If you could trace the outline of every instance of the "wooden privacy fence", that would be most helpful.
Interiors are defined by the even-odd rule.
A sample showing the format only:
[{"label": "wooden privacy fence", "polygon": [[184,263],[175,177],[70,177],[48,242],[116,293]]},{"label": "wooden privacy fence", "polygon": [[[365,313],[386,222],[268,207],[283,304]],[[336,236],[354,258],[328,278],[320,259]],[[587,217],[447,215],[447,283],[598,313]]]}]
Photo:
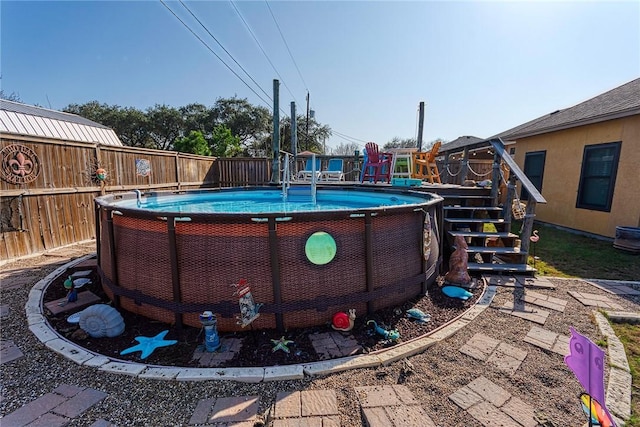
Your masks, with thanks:
[{"label": "wooden privacy fence", "polygon": [[[0,138],[0,147],[2,155],[2,167],[0,179],[0,204],[1,210],[0,233],[0,261],[35,253],[85,240],[95,238],[94,197],[107,193],[127,191],[135,189],[147,190],[199,188],[217,186],[218,178],[214,169],[215,158],[192,155],[168,151],[102,145],[14,135],[2,134]],[[104,180],[99,179],[98,168],[107,172]]]},{"label": "wooden privacy fence", "polygon": [[[214,175],[218,177],[215,186],[224,187],[265,185],[271,182],[272,170],[272,159],[264,158],[218,158],[214,166]],[[339,156],[317,155],[316,158],[320,160],[321,165],[320,170],[327,169],[329,160],[336,158],[343,159],[343,170],[346,181],[359,181],[360,177],[360,170],[362,166],[362,157],[356,158],[353,156]],[[306,160],[310,158],[309,156],[298,156],[295,170],[292,162],[290,169],[299,171],[304,169]],[[283,163],[280,169],[284,169]]]}]

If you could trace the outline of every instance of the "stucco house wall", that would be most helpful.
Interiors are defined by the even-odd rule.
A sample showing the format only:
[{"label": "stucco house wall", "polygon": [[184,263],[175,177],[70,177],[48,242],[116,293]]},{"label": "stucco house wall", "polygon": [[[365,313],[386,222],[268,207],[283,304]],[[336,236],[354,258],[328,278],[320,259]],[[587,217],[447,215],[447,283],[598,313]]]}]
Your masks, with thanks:
[{"label": "stucco house wall", "polygon": [[[626,117],[518,139],[516,145],[515,161],[524,169],[525,157],[527,152],[546,151],[542,185],[542,193],[548,203],[536,206],[536,219],[545,222],[607,237],[614,238],[616,226],[640,227],[640,114]],[[611,208],[610,212],[586,209],[576,207],[584,150],[584,146],[622,141]]]}]

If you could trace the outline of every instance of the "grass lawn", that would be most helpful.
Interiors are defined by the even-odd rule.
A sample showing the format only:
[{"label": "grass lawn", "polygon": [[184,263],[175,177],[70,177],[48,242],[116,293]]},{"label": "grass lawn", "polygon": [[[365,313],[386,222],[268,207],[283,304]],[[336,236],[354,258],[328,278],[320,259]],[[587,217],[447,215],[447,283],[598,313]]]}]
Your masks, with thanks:
[{"label": "grass lawn", "polygon": [[[539,275],[563,277],[573,277],[607,279],[614,280],[640,280],[640,255],[627,252],[614,248],[611,241],[605,241],[572,233],[536,223],[533,230],[538,230],[539,240],[536,244],[531,243],[528,263],[533,266],[533,254],[540,258],[534,263]],[[512,232],[519,234],[521,223],[514,220],[512,224]]]},{"label": "grass lawn", "polygon": [[611,325],[619,339],[623,343],[632,375],[632,414],[630,418],[626,423],[626,427],[640,427],[640,325],[634,325],[622,323],[613,323],[612,321]]}]

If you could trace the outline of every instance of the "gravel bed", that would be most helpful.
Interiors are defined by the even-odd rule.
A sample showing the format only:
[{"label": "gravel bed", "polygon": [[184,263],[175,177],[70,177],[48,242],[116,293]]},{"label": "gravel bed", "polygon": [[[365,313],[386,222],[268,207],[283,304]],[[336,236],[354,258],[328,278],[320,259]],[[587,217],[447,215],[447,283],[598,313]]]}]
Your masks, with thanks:
[{"label": "gravel bed", "polygon": [[[10,307],[11,315],[1,323],[2,340],[13,340],[26,356],[0,366],[0,415],[6,415],[64,383],[97,389],[109,394],[106,398],[69,423],[69,426],[89,426],[98,419],[103,418],[119,426],[186,426],[200,399],[244,395],[257,395],[261,397],[260,414],[267,413],[278,392],[311,389],[333,389],[337,391],[343,426],[361,426],[362,422],[353,386],[403,384],[409,388],[435,423],[443,427],[461,426],[477,427],[481,425],[449,400],[447,396],[482,374],[535,408],[541,419],[548,419],[555,426],[577,426],[585,423],[577,397],[581,389],[576,379],[564,364],[561,356],[533,346],[522,341],[533,323],[505,314],[494,308],[521,296],[522,290],[499,288],[492,306],[454,336],[431,347],[423,353],[385,367],[354,370],[319,378],[254,384],[214,381],[186,382],[145,380],[100,372],[93,368],[78,366],[44,347],[28,329],[24,308],[31,285],[69,259],[40,256],[3,265],[1,278],[28,267],[34,282],[14,289],[1,289],[1,303]],[[639,311],[640,299],[613,296],[580,280],[550,278],[557,290],[534,290],[568,301],[565,313],[551,312],[544,328],[568,336],[570,325],[593,340],[601,338],[593,321],[592,312],[566,293],[571,290],[607,295],[631,311]],[[475,334],[480,332],[526,350],[528,355],[516,373],[511,376],[457,351],[461,346]],[[77,256],[93,250],[91,245],[76,247]]]}]

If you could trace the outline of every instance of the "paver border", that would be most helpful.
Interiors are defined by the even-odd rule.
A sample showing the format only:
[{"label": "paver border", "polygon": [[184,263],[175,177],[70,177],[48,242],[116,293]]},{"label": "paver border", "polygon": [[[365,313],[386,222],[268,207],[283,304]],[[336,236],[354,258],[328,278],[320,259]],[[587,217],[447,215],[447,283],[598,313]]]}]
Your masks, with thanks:
[{"label": "paver border", "polygon": [[98,370],[148,379],[167,381],[185,381],[230,380],[250,383],[272,381],[288,378],[300,378],[304,376],[321,376],[352,369],[376,367],[386,365],[422,352],[434,344],[455,334],[489,307],[497,291],[497,286],[490,285],[483,279],[484,288],[482,293],[474,305],[446,323],[422,336],[398,344],[393,347],[365,354],[301,364],[286,365],[286,369],[276,369],[272,366],[256,367],[200,368],[152,365],[122,360],[93,352],[77,345],[59,334],[50,326],[42,310],[44,295],[47,286],[71,267],[96,256],[94,252],[62,265],[35,284],[30,291],[28,300],[25,306],[26,315],[29,320],[29,328],[38,340],[67,359],[80,365],[98,368]]}]

